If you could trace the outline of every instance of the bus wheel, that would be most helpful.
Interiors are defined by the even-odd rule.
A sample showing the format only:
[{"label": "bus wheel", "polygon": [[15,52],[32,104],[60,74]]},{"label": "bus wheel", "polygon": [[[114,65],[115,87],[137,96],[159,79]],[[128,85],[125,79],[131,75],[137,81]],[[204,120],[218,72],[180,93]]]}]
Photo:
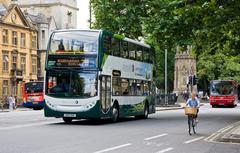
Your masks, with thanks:
[{"label": "bus wheel", "polygon": [[144,115],[142,117],[143,119],[147,119],[148,117],[149,112],[149,108],[147,104],[145,104],[144,111]]},{"label": "bus wheel", "polygon": [[142,115],[135,116],[136,119],[147,119],[149,114],[149,109],[148,104],[145,104],[144,109],[144,114]]},{"label": "bus wheel", "polygon": [[112,109],[112,122],[117,122],[117,121],[119,117],[119,113],[118,109],[116,105],[114,105]]},{"label": "bus wheel", "polygon": [[63,121],[68,124],[72,122],[72,118],[67,117],[63,117]]}]

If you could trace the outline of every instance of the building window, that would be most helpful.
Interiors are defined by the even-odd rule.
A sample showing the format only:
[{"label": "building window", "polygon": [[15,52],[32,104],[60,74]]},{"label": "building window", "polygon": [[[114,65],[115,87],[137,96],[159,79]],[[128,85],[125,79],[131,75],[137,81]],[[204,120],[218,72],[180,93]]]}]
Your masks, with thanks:
[{"label": "building window", "polygon": [[9,58],[7,54],[3,54],[3,72],[7,72],[9,68]]},{"label": "building window", "polygon": [[8,96],[8,80],[3,80],[3,96]]},{"label": "building window", "polygon": [[13,54],[12,59],[12,69],[15,70],[17,69],[17,54]]},{"label": "building window", "polygon": [[42,43],[42,47],[46,46],[45,45],[45,30],[43,30],[41,31]]},{"label": "building window", "polygon": [[21,42],[20,43],[21,47],[25,47],[26,45],[26,34],[25,33],[21,33]]},{"label": "building window", "polygon": [[32,58],[32,74],[37,74],[37,59],[36,58]]},{"label": "building window", "polygon": [[16,81],[12,81],[12,87],[11,88],[12,94],[16,96],[17,94],[17,82]]},{"label": "building window", "polygon": [[23,72],[23,74],[26,74],[26,58],[27,57],[23,56],[21,58],[21,69]]},{"label": "building window", "polygon": [[12,33],[12,44],[16,46],[17,44],[17,33],[18,32],[14,31]]},{"label": "building window", "polygon": [[36,43],[37,45],[37,38],[34,34],[34,36],[32,36],[32,48],[36,48],[37,47]]},{"label": "building window", "polygon": [[2,37],[3,41],[3,44],[8,44],[8,30],[6,30],[4,29],[2,33],[3,35],[3,39]]},{"label": "building window", "polygon": [[67,12],[68,18],[68,24],[71,24],[72,20],[72,12],[70,11]]}]

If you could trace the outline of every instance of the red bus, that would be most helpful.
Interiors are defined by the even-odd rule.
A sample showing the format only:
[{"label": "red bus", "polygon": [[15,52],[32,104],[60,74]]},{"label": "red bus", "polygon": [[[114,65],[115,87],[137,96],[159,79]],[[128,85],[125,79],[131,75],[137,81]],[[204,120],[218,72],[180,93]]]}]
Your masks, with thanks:
[{"label": "red bus", "polygon": [[238,86],[236,82],[237,81],[229,80],[212,80],[210,84],[210,104],[214,107],[218,105],[229,106],[233,106],[233,107],[237,105],[238,101]]},{"label": "red bus", "polygon": [[30,82],[24,83],[22,84],[22,88],[23,106],[29,108],[33,108],[35,110],[41,109],[43,108],[45,103],[44,104],[43,89],[43,82],[39,81],[35,81],[37,82]]}]

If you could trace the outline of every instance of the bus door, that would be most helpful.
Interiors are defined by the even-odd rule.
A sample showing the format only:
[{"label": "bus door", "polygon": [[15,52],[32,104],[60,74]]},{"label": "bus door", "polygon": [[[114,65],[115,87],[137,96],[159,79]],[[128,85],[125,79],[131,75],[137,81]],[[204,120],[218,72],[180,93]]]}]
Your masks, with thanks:
[{"label": "bus door", "polygon": [[105,114],[109,109],[111,106],[111,76],[102,75],[101,77],[100,86],[100,97],[102,109],[102,110]]}]

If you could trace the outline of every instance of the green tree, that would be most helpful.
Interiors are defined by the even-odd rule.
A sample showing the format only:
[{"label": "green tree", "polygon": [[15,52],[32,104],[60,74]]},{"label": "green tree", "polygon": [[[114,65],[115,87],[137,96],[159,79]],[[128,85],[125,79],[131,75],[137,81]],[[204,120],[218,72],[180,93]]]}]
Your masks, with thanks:
[{"label": "green tree", "polygon": [[240,81],[239,68],[240,62],[239,58],[240,48],[240,0],[230,0],[226,1],[220,0],[138,0],[92,0],[92,4],[95,17],[94,27],[106,29],[115,33],[119,33],[131,38],[138,39],[141,37],[148,43],[154,47],[156,52],[156,64],[158,77],[157,80],[158,87],[164,87],[164,49],[167,48],[169,55],[168,57],[169,83],[173,85],[174,59],[176,46],[182,46],[191,45],[194,51],[193,56],[196,56],[197,60],[197,74],[199,78],[206,81],[216,79],[232,79]]}]

